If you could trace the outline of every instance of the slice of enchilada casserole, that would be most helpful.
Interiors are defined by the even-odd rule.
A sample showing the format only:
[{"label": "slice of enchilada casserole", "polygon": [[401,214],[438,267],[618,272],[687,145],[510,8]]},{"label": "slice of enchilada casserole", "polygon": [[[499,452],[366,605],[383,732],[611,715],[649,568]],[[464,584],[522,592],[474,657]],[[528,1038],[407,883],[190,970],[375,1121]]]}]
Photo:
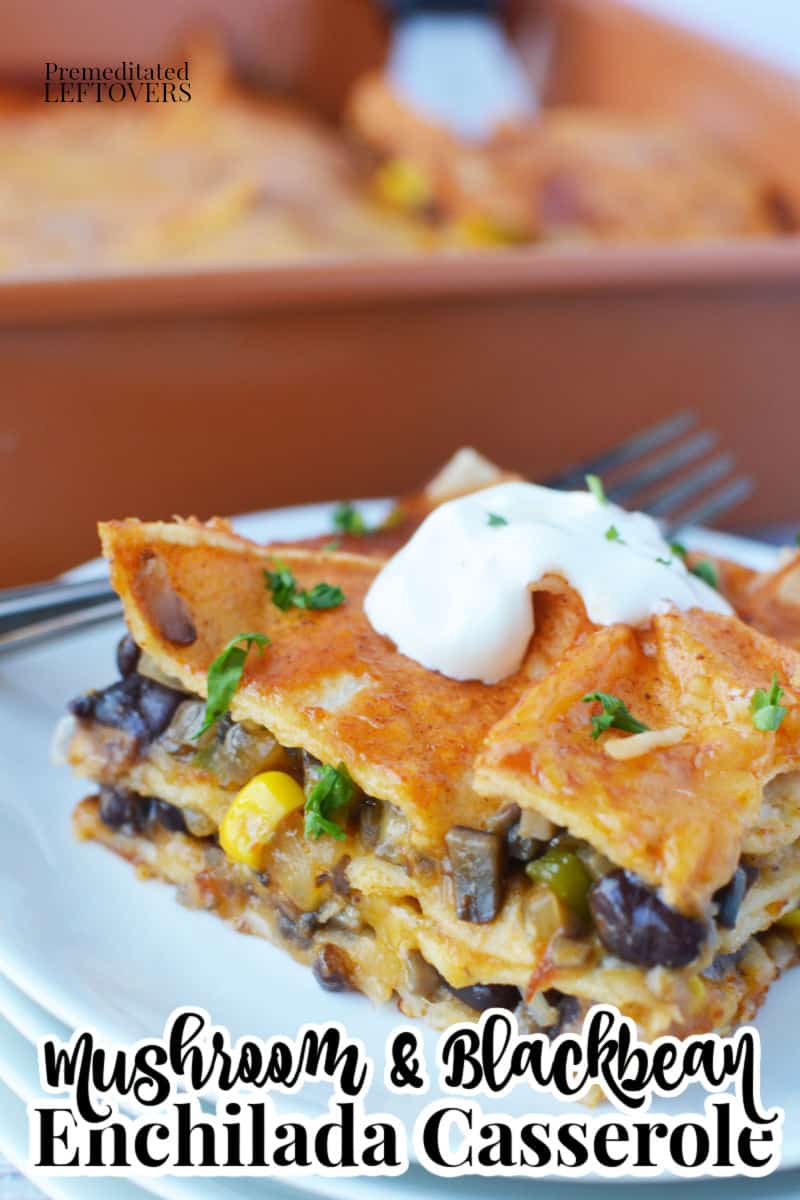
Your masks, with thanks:
[{"label": "slice of enchilada casserole", "polygon": [[[451,678],[404,655],[367,617],[363,601],[388,559],[438,501],[462,489],[451,480],[407,505],[405,519],[375,536],[348,536],[338,545],[261,546],[236,536],[225,523],[116,521],[101,526],[102,544],[129,628],[118,649],[118,681],[75,699],[58,741],[73,770],[98,785],[73,815],[77,836],[99,841],[135,864],[140,874],[171,881],[182,904],[216,911],[240,930],[272,939],[311,967],[323,988],[356,990],[441,1026],[498,1005],[516,1010],[525,1028],[557,1031],[576,1025],[594,1002],[612,1003],[636,1021],[645,1036],[727,1029],[753,1015],[772,979],[795,959],[800,917],[800,653],[793,646],[800,560],[793,558],[772,578],[717,563],[718,581],[742,615],[699,608],[659,611],[643,625],[594,623],[579,592],[555,574],[531,581],[532,634],[520,666],[495,683]],[[489,525],[509,524],[490,512]]]}]

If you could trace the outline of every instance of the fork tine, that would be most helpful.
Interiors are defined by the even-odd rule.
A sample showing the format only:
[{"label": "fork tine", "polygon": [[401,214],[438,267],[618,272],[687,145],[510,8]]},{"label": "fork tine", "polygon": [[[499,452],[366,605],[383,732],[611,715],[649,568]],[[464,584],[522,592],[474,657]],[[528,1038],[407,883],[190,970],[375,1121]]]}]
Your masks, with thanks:
[{"label": "fork tine", "polygon": [[735,461],[733,454],[723,453],[703,464],[684,477],[667,487],[643,507],[650,515],[667,519],[675,515],[688,501],[693,499],[711,485],[725,478],[734,469]]},{"label": "fork tine", "polygon": [[715,445],[718,440],[718,434],[714,431],[702,431],[646,464],[627,479],[606,489],[609,498],[619,503],[623,503],[639,492],[675,473],[703,455]]},{"label": "fork tine", "polygon": [[708,523],[722,513],[737,505],[753,492],[754,486],[752,479],[747,476],[738,476],[713,493],[705,500],[683,514],[668,527],[668,536],[686,527]]},{"label": "fork tine", "polygon": [[585,474],[599,474],[625,464],[667,443],[690,429],[696,423],[696,415],[690,411],[683,411],[649,428],[639,432],[624,442],[603,453],[558,473],[545,481],[545,486],[564,489],[583,486]]}]

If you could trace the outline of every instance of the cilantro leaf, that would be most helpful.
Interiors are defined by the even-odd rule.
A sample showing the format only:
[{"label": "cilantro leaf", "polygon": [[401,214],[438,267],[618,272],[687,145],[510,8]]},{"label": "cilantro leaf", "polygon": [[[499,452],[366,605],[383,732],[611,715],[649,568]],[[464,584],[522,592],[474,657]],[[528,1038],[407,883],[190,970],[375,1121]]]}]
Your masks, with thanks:
[{"label": "cilantro leaf", "polygon": [[795,536],[795,545],[799,547],[800,547],[800,532],[798,532]]},{"label": "cilantro leaf", "polygon": [[616,696],[597,691],[582,696],[582,703],[599,702],[602,707],[602,712],[592,716],[592,738],[596,740],[608,729],[613,727],[631,733],[638,733],[645,732],[650,728],[631,714],[622,700]]},{"label": "cilantro leaf", "polygon": [[605,491],[601,478],[595,474],[586,474],[585,479],[586,485],[588,489],[600,504],[607,504],[608,500]]},{"label": "cilantro leaf", "polygon": [[342,533],[359,536],[369,532],[363,517],[350,501],[340,503],[335,510],[333,516],[333,525],[335,529]]},{"label": "cilantro leaf", "polygon": [[287,611],[292,605],[297,590],[295,579],[290,569],[280,559],[274,562],[275,570],[271,571],[265,569],[263,573],[266,586],[271,593],[273,604],[283,611]]},{"label": "cilantro leaf", "polygon": [[613,542],[617,542],[623,545],[625,545],[624,539],[622,539],[616,526],[612,524],[607,528],[605,535],[606,540]]},{"label": "cilantro leaf", "polygon": [[341,588],[335,585],[331,585],[325,582],[319,582],[312,589],[299,592],[295,597],[293,601],[296,607],[317,610],[336,608],[343,603],[345,597]]},{"label": "cilantro leaf", "polygon": [[[270,639],[262,633],[241,633],[232,638],[209,668],[207,676],[207,699],[203,724],[193,736],[193,741],[197,739],[210,728],[228,711],[232,699],[240,682],[248,652],[253,645],[257,646],[262,656],[264,647],[270,645]],[[246,646],[240,647],[239,642],[244,642]]]},{"label": "cilantro leaf", "polygon": [[264,570],[265,585],[270,590],[273,603],[284,612],[293,607],[316,610],[333,608],[342,604],[345,598],[342,589],[337,586],[322,582],[317,584],[310,590],[302,590],[298,589],[295,577],[286,564],[280,560],[275,560],[275,571]]},{"label": "cilantro leaf", "polygon": [[317,839],[325,834],[341,841],[345,836],[344,831],[339,823],[332,818],[334,813],[348,804],[353,796],[355,786],[345,765],[340,763],[338,769],[328,765],[323,766],[318,779],[306,799],[304,808],[305,820],[304,831],[306,837]]},{"label": "cilantro leaf", "polygon": [[678,541],[672,541],[669,543],[670,549],[675,556],[681,559],[686,559],[688,552],[687,547],[682,543]]},{"label": "cilantro leaf", "polygon": [[322,548],[323,552],[337,552],[341,546],[341,539],[337,537],[332,539],[324,544]]},{"label": "cilantro leaf", "polygon": [[719,578],[717,570],[713,564],[707,560],[701,560],[689,568],[691,573],[699,578],[712,588],[718,589]]},{"label": "cilantro leaf", "polygon": [[491,512],[487,513],[488,520],[487,522],[490,527],[499,527],[508,525],[508,520],[501,515]]},{"label": "cilantro leaf", "polygon": [[671,566],[673,560],[661,557],[657,557],[655,561],[660,564],[667,566]]},{"label": "cilantro leaf", "polygon": [[783,695],[783,688],[779,685],[777,671],[772,676],[770,690],[756,689],[751,700],[751,707],[752,719],[754,727],[762,732],[775,731],[779,728],[787,712],[786,708],[779,703]]}]

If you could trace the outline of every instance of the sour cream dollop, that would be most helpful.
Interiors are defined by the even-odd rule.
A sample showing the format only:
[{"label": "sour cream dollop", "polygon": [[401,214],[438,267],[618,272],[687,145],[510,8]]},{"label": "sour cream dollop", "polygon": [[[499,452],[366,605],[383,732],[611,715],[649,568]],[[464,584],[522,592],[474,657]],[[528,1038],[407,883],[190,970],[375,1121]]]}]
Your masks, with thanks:
[{"label": "sour cream dollop", "polygon": [[645,625],[655,613],[698,608],[729,615],[734,610],[716,590],[688,571],[680,556],[673,554],[652,517],[598,499],[591,492],[562,492],[522,482],[510,482],[450,501],[433,510],[409,541],[381,570],[365,597],[364,608],[373,629],[393,640],[400,652],[424,666],[456,679],[495,683],[519,669],[535,628],[530,588],[546,574],[560,575],[581,595],[590,620],[597,625]]}]

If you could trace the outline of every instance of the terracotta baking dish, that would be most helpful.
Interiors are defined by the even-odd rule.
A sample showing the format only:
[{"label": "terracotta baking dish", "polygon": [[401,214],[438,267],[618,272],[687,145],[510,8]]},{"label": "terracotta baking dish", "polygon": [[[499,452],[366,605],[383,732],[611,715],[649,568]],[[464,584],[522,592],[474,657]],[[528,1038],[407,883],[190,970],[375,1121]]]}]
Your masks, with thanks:
[{"label": "terracotta baking dish", "polygon": [[[327,263],[264,269],[0,282],[0,504],[4,529],[0,584],[43,577],[95,552],[97,517],[228,512],[323,498],[393,493],[413,486],[460,444],[471,442],[504,463],[535,476],[602,447],[661,415],[691,405],[720,430],[760,486],[735,523],[799,516],[797,449],[800,426],[800,236],[759,243],[553,252],[524,249],[441,259]],[[800,83],[607,0],[552,0],[557,35],[551,90],[554,98],[680,116],[736,142],[769,172],[800,212]],[[333,114],[353,77],[381,56],[382,26],[366,0],[274,0],[220,7],[242,68],[290,87]],[[1,68],[16,76],[47,57],[76,62],[155,57],[192,6],[118,6],[115,30],[91,17],[100,0],[86,0],[59,26],[57,6],[13,2],[0,13]],[[516,30],[524,48],[530,7],[522,3]]]}]

